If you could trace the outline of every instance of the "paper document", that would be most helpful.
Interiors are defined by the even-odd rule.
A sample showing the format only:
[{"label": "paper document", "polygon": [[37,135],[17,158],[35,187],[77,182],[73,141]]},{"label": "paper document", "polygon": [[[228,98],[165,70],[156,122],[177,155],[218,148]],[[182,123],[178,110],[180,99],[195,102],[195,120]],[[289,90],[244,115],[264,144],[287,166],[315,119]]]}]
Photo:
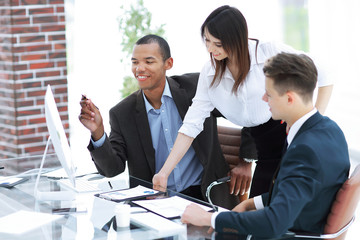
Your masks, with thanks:
[{"label": "paper document", "polygon": [[62,216],[58,215],[53,215],[45,213],[33,212],[21,210],[14,213],[0,218],[0,233],[13,234],[19,234],[19,235],[47,224],[55,220],[62,218]]},{"label": "paper document", "polygon": [[131,214],[131,222],[136,224],[142,226],[152,229],[160,233],[165,234],[177,235],[178,234],[184,232],[186,233],[186,225],[180,224],[181,223],[176,223],[170,220],[161,217],[153,213],[149,212],[145,213],[141,213]]},{"label": "paper document", "polygon": [[119,202],[120,201],[138,199],[144,197],[151,196],[159,194],[161,194],[161,192],[139,185],[137,187],[121,190],[112,191],[98,194],[98,197],[103,198],[105,199]]},{"label": "paper document", "polygon": [[[162,216],[166,218],[176,218],[181,216],[185,209],[189,204],[193,203],[195,203],[191,201],[177,196],[173,196],[173,197],[157,199],[147,200],[143,200],[131,201],[134,203],[138,205]],[[194,204],[196,204],[203,208],[204,210],[208,211],[212,210],[212,208],[196,203]]]}]

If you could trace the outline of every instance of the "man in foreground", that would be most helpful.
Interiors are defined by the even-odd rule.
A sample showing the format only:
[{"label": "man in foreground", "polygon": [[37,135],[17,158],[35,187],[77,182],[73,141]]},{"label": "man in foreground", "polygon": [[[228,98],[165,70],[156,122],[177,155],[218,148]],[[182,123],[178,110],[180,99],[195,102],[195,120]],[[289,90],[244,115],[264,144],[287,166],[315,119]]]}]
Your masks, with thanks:
[{"label": "man in foreground", "polygon": [[268,193],[247,200],[241,203],[230,212],[214,213],[206,212],[194,205],[188,206],[182,216],[182,222],[203,226],[211,226],[218,232],[236,232],[240,234],[250,234],[257,237],[279,237],[288,230],[322,233],[332,203],[338,190],[348,177],[350,164],[347,144],[343,133],[336,123],[328,118],[321,115],[314,107],[312,100],[313,93],[317,80],[317,70],[311,59],[305,55],[300,55],[281,53],[268,60],[263,69],[266,77],[264,101],[268,102],[273,119],[286,121],[290,129],[287,137],[288,147],[281,161],[278,172],[274,175],[275,181]]}]

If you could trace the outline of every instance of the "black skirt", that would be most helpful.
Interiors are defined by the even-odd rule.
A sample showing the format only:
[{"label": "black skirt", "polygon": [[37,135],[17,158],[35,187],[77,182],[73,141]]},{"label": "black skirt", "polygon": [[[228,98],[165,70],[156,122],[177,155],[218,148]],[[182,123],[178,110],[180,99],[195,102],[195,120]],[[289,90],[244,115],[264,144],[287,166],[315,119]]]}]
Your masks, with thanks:
[{"label": "black skirt", "polygon": [[267,122],[258,126],[250,128],[250,133],[254,140],[256,147],[258,159],[254,173],[249,197],[252,197],[268,192],[271,184],[272,178],[282,157],[283,149],[286,139],[286,124],[281,124],[281,120],[275,120],[271,119]]}]

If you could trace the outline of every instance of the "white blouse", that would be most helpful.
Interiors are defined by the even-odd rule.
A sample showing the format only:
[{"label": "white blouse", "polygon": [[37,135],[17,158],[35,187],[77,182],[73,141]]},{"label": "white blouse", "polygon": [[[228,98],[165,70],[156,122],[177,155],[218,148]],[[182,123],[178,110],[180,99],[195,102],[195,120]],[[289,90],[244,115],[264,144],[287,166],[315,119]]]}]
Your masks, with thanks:
[{"label": "white blouse", "polygon": [[[187,112],[179,132],[194,138],[203,130],[203,124],[206,118],[210,116],[210,112],[216,107],[224,117],[233,123],[240,126],[251,127],[265,123],[272,117],[267,103],[262,100],[265,90],[265,77],[263,71],[264,64],[267,59],[281,52],[287,52],[300,54],[305,52],[298,51],[286,45],[273,42],[259,42],[257,50],[257,55],[255,59],[256,42],[249,39],[249,50],[251,62],[250,70],[244,82],[238,89],[237,96],[231,92],[234,82],[231,72],[226,68],[223,78],[218,85],[214,84],[211,88],[210,85],[215,74],[215,70],[210,61],[205,64],[200,74],[196,94],[193,99],[192,104]],[[318,70],[318,86],[321,87],[334,84],[325,75],[320,66],[316,63]]]}]

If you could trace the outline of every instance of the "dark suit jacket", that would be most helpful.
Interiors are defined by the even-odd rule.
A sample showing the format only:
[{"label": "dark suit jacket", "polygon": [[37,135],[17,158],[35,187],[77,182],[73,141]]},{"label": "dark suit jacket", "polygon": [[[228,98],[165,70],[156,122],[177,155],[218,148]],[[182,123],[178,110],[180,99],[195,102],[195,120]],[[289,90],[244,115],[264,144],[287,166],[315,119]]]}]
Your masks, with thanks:
[{"label": "dark suit jacket", "polygon": [[[226,228],[234,229],[242,234],[249,234],[260,237],[276,237],[282,235],[288,230],[304,231],[311,232],[322,233],[330,207],[338,190],[347,179],[350,166],[347,144],[343,133],[336,123],[328,118],[316,113],[305,122],[295,136],[282,159],[279,172],[275,182],[270,205],[261,210],[241,213],[236,213],[232,212],[219,214],[216,219],[216,231],[222,232]],[[263,203],[266,204],[268,199],[269,194],[262,195]]]},{"label": "dark suit jacket", "polygon": [[[153,147],[150,129],[142,93],[140,90],[135,92],[123,100],[110,110],[110,117],[111,133],[101,148],[94,149],[90,141],[88,148],[99,172],[107,177],[111,177],[123,172],[125,168],[125,162],[128,161],[129,174],[147,181],[151,182],[152,178],[155,173],[155,151]],[[204,123],[204,129],[194,140],[192,145],[200,162],[204,168],[201,187],[204,197],[208,185],[213,181],[227,175],[229,168],[224,158],[218,141],[216,117],[212,114]],[[173,76],[167,78],[172,96],[182,120],[191,104],[196,91],[197,84],[199,73],[192,73],[179,76]],[[215,187],[211,192],[211,199],[214,203],[224,207],[232,208],[238,202],[237,198],[230,196],[227,184],[223,184]]]}]

